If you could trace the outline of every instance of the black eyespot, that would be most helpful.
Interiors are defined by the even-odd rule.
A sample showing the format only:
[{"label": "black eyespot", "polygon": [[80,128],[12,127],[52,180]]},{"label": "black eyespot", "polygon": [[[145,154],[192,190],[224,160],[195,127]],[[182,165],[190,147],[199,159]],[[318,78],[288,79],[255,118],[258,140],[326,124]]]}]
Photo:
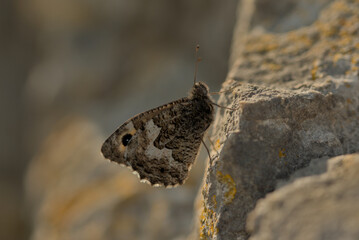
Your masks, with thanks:
[{"label": "black eyespot", "polygon": [[164,173],[165,169],[164,168],[160,168],[160,172],[163,173]]},{"label": "black eyespot", "polygon": [[132,137],[132,135],[130,134],[125,134],[122,138],[122,144],[125,146],[127,146]]}]

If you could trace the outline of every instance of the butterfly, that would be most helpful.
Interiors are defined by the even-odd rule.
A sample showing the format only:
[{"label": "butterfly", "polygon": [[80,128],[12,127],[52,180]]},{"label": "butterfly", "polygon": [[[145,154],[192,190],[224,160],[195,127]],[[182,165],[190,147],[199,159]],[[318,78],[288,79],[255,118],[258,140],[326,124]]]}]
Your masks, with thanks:
[{"label": "butterfly", "polygon": [[118,163],[129,167],[136,172],[141,180],[149,183],[155,186],[174,186],[183,184],[188,176],[188,173],[195,160],[199,150],[204,134],[213,121],[213,103],[209,95],[209,88],[204,82],[195,82],[188,96],[142,113],[130,119],[120,126],[102,145],[101,151],[104,157]]}]

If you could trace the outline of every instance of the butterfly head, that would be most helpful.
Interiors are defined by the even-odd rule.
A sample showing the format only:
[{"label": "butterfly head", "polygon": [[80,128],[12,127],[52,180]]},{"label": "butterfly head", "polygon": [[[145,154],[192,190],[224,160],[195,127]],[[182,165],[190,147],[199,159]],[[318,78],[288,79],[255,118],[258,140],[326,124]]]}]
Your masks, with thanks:
[{"label": "butterfly head", "polygon": [[206,96],[208,96],[209,90],[208,86],[205,83],[201,82],[196,82],[193,86],[189,95],[190,100],[191,99]]}]

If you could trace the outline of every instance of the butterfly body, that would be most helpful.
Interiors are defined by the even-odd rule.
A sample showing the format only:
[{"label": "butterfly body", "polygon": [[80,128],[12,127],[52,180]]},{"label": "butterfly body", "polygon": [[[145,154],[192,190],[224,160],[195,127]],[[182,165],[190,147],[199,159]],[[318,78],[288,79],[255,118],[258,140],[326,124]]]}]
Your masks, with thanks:
[{"label": "butterfly body", "polygon": [[191,90],[189,96],[142,113],[128,120],[115,131],[104,143],[101,150],[105,158],[130,167],[138,174],[141,180],[148,181],[151,185],[162,186],[171,186],[182,184],[188,176],[188,172],[196,158],[203,137],[213,120],[213,108],[212,103],[208,94],[208,88],[204,83],[196,82]]}]

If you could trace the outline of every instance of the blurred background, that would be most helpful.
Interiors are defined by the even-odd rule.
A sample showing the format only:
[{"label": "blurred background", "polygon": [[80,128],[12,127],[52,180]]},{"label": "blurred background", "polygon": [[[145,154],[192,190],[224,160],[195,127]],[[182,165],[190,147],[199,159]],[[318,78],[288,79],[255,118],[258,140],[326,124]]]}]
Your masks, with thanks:
[{"label": "blurred background", "polygon": [[203,177],[205,155],[199,159],[185,186],[172,189],[154,189],[142,183],[126,169],[104,160],[100,154],[102,141],[127,119],[138,113],[185,96],[192,85],[194,69],[194,50],[197,42],[201,45],[200,53],[201,61],[197,80],[206,82],[212,91],[218,91],[227,73],[230,45],[235,21],[237,0],[218,1],[212,0],[173,0],[132,1],[118,0],[101,1],[79,0],[1,0],[0,5],[0,91],[2,115],[0,119],[1,132],[0,205],[0,239],[164,239],[185,238],[193,229],[198,220],[192,216],[195,198]]}]

